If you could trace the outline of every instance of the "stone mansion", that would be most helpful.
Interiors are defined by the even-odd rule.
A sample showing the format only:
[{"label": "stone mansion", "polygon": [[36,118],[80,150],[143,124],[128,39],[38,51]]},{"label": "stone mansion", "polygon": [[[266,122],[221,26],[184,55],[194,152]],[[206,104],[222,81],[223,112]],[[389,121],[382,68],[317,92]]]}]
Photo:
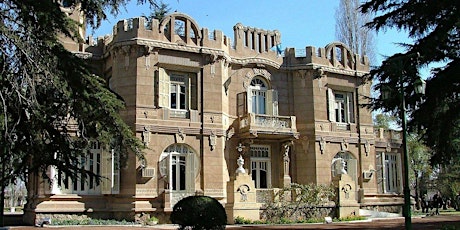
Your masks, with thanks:
[{"label": "stone mansion", "polygon": [[[374,128],[370,110],[362,106],[371,92],[371,82],[363,82],[363,76],[369,72],[369,59],[350,52],[346,45],[336,42],[320,48],[308,46],[303,49],[287,48],[281,52],[276,49],[281,40],[280,32],[259,29],[236,23],[232,39],[218,30],[211,31],[202,27],[190,16],[175,12],[162,19],[149,21],[143,17],[119,21],[114,27],[113,34],[80,44],[63,38],[63,44],[74,53],[91,61],[95,73],[105,78],[110,89],[124,99],[127,108],[122,113],[123,118],[145,145],[145,161],[141,161],[133,155],[129,157],[126,165],[118,166],[116,153],[106,150],[95,142],[85,161],[84,167],[107,178],[99,183],[77,179],[66,184],[59,184],[40,178],[31,177],[28,190],[29,201],[25,208],[25,217],[31,223],[47,216],[76,214],[106,218],[131,219],[146,213],[159,216],[168,214],[179,200],[187,196],[198,194],[214,197],[225,206],[230,215],[235,216],[238,191],[232,191],[239,175],[237,159],[241,156],[243,160],[242,167],[249,178],[248,187],[253,195],[253,204],[246,207],[258,213],[262,200],[258,198],[294,183],[303,184],[331,184],[335,177],[346,172],[354,189],[351,198],[358,209],[401,213],[402,197],[402,162],[400,133]],[[55,174],[54,168],[49,168],[51,179]],[[83,28],[80,36],[86,36]]]}]

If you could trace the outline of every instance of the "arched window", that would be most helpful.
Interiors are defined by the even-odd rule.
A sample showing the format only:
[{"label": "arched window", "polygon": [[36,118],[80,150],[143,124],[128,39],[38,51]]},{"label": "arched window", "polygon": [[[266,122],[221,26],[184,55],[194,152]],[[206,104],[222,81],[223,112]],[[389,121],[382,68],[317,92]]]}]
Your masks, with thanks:
[{"label": "arched window", "polygon": [[162,179],[165,185],[165,189],[169,191],[171,203],[171,207],[181,199],[194,194],[195,192],[195,178],[197,177],[199,170],[199,161],[194,150],[190,146],[183,144],[173,144],[166,148],[160,156],[159,164],[160,174],[160,181]]},{"label": "arched window", "polygon": [[332,177],[334,177],[340,174],[348,174],[353,180],[357,181],[357,161],[351,153],[342,151],[342,152],[337,153],[334,157],[331,164],[331,171]]},{"label": "arched window", "polygon": [[249,95],[251,103],[249,104],[251,107],[250,113],[260,114],[266,114],[267,88],[267,83],[262,79],[258,77],[256,77],[252,79],[250,86]]}]

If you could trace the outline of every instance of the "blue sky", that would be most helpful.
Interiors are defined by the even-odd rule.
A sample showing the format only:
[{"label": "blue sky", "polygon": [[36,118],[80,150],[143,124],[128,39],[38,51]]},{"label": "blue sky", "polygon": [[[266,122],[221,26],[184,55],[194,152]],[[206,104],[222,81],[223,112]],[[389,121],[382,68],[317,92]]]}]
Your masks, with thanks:
[{"label": "blue sky", "polygon": [[[267,30],[279,30],[281,33],[282,48],[291,47],[302,49],[308,46],[323,47],[331,42],[336,41],[335,30],[335,12],[339,4],[339,0],[287,0],[283,1],[279,0],[229,0],[225,1],[219,0],[164,0],[170,7],[172,12],[177,11],[191,16],[198,24],[202,28],[208,28],[210,31],[215,30],[221,30],[224,34],[233,39],[233,26],[239,22],[246,26],[254,27]],[[395,44],[399,42],[410,42],[406,34],[393,30],[388,30],[383,32],[379,32],[376,37],[377,51],[377,66],[383,61],[383,56],[388,56],[398,52],[403,52],[402,48]],[[116,17],[110,16],[108,20],[103,22],[100,28],[94,31],[89,30],[88,33],[94,36],[101,36],[111,33],[113,27],[119,20],[136,17],[149,14],[150,10],[148,5],[140,6],[136,4],[137,0],[131,0],[129,5]]]}]

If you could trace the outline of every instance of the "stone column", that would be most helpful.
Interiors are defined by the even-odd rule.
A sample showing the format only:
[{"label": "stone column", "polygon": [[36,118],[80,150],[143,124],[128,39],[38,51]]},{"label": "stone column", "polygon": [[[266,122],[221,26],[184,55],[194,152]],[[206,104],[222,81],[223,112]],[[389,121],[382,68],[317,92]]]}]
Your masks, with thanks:
[{"label": "stone column", "polygon": [[233,224],[236,217],[243,217],[246,219],[255,220],[259,220],[260,218],[259,210],[261,205],[257,203],[256,196],[256,191],[255,184],[251,177],[244,168],[244,160],[242,154],[244,151],[244,146],[240,144],[237,149],[239,156],[237,163],[238,167],[235,172],[235,177],[230,179],[230,180],[227,184],[227,203],[225,207],[227,215],[227,221],[229,224]]},{"label": "stone column", "polygon": [[289,173],[290,169],[290,158],[289,154],[291,145],[289,144],[284,144],[283,147],[284,147],[283,162],[283,169],[284,167],[283,174],[283,186],[286,187],[290,187],[291,182],[291,178]]},{"label": "stone column", "polygon": [[336,189],[337,199],[336,208],[337,206],[337,216],[338,218],[356,215],[359,215],[359,205],[357,201],[357,193],[356,182],[352,180],[352,179],[349,175],[345,173],[346,174],[339,174],[333,178],[333,183]]}]

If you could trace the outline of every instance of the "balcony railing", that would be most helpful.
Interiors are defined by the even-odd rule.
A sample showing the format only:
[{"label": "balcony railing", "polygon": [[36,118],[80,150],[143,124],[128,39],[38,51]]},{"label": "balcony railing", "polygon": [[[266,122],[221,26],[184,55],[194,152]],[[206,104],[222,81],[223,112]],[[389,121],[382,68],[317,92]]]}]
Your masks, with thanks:
[{"label": "balcony railing", "polygon": [[261,114],[257,114],[249,113],[239,118],[239,127],[240,133],[247,132],[255,131],[259,133],[282,134],[290,134],[297,133],[296,124],[296,116],[277,116]]}]

